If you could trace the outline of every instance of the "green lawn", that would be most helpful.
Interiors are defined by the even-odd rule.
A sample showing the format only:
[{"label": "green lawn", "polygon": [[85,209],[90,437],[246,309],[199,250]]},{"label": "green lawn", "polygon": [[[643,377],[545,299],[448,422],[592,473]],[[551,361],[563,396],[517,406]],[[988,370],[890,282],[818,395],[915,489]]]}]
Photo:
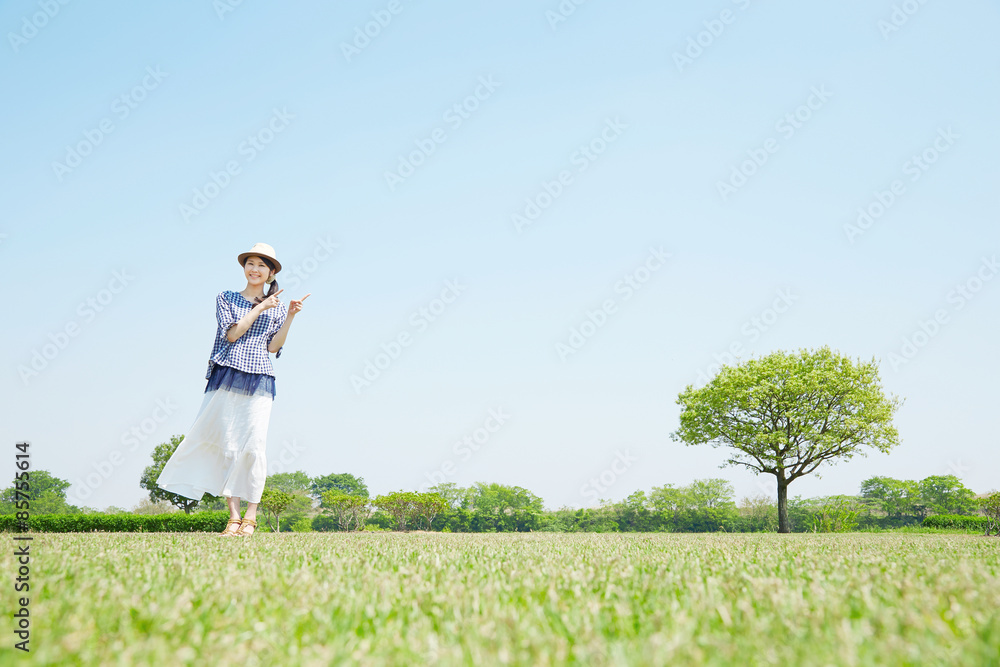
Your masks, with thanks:
[{"label": "green lawn", "polygon": [[[969,535],[904,534],[792,535],[758,534],[447,534],[446,533],[258,534],[247,540],[204,534],[36,534],[31,546],[31,655],[14,650],[11,632],[0,649],[0,664],[103,665],[306,665],[349,664],[540,665],[575,663],[587,665],[1000,665],[1000,539]],[[14,612],[13,576],[5,576],[5,615]],[[4,555],[5,573],[16,571],[11,547]]]}]

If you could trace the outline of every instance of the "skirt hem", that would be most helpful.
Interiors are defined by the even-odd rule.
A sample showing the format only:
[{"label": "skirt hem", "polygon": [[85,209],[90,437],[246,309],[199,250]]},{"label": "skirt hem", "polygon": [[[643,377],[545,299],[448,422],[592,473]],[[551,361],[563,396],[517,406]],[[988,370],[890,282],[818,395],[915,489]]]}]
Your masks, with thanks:
[{"label": "skirt hem", "polygon": [[270,395],[258,393],[251,395],[221,387],[206,393],[194,423],[162,469],[156,483],[162,490],[193,500],[201,500],[204,495],[239,497],[253,503],[259,502],[266,482],[266,436],[273,399]]}]

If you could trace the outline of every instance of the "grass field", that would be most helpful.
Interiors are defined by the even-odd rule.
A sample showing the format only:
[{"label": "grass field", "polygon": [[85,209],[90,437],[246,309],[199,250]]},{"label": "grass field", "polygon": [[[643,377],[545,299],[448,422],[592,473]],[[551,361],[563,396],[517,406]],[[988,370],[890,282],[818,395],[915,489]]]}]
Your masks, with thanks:
[{"label": "grass field", "polygon": [[[0,664],[82,665],[312,665],[345,664],[541,665],[574,663],[588,665],[1000,665],[1000,539],[969,535],[581,534],[451,534],[417,533],[257,534],[248,540],[203,534],[36,534],[31,547],[31,654],[14,651],[11,632],[0,649]],[[13,576],[5,576],[5,615],[14,611]],[[16,572],[11,548],[4,550],[4,573]]]}]

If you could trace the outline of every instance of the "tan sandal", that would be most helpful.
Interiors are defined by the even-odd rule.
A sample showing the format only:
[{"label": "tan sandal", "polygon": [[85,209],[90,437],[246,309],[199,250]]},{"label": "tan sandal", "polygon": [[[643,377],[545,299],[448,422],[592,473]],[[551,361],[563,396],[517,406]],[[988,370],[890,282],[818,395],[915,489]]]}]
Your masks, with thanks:
[{"label": "tan sandal", "polygon": [[[236,535],[243,537],[248,537],[254,534],[255,528],[257,525],[256,521],[244,518],[241,522],[239,529],[237,530]],[[250,528],[249,532],[245,529],[249,526]]]},{"label": "tan sandal", "polygon": [[230,520],[227,523],[226,528],[222,532],[217,535],[221,536],[230,536],[237,535],[239,528],[241,524],[241,520],[228,519]]}]

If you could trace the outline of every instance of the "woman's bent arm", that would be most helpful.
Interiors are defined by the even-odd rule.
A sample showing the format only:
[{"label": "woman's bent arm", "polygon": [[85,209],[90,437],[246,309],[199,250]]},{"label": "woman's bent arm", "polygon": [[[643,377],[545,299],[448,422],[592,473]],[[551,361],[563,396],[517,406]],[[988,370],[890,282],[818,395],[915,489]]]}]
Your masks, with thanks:
[{"label": "woman's bent arm", "polygon": [[247,332],[264,309],[259,304],[254,307],[235,324],[228,329],[226,333],[226,338],[231,342],[236,342],[243,334]]}]

